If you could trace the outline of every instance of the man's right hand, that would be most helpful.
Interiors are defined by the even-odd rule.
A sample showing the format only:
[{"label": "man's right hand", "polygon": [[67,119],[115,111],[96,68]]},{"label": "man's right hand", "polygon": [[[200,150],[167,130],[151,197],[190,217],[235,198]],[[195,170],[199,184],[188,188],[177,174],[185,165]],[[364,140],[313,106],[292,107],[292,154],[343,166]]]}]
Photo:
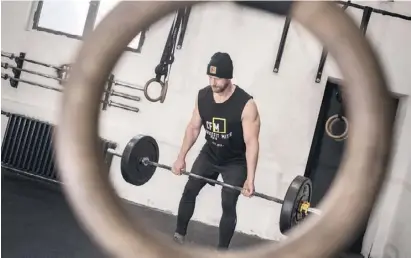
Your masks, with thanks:
[{"label": "man's right hand", "polygon": [[184,159],[178,158],[174,163],[172,167],[172,172],[176,175],[181,175],[182,173],[182,169],[183,171],[186,167],[186,164]]}]

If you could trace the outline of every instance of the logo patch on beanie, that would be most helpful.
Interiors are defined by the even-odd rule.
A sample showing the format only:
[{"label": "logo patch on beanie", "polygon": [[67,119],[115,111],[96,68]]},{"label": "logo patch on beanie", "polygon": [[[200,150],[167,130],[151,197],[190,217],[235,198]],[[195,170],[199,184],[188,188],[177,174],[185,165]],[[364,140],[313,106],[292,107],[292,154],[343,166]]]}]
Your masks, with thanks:
[{"label": "logo patch on beanie", "polygon": [[216,74],[217,72],[217,67],[213,66],[210,66],[209,71],[211,74]]}]

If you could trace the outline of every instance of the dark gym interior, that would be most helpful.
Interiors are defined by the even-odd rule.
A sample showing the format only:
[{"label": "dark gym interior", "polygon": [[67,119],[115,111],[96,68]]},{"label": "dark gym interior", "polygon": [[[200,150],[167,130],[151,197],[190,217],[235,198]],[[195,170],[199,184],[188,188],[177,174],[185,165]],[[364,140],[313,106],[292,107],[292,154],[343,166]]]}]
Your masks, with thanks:
[{"label": "dark gym interior", "polygon": [[[332,183],[338,169],[343,154],[345,141],[337,141],[328,136],[325,130],[325,127],[327,119],[335,114],[344,115],[343,101],[341,91],[341,87],[338,83],[329,80],[326,85],[321,105],[310,151],[305,172],[305,176],[311,178],[313,186],[312,198],[311,202],[314,207],[320,202],[327,192]],[[365,224],[359,231],[358,236],[347,249],[345,252],[360,255],[362,246],[363,237],[366,231],[367,225]],[[339,135],[345,130],[345,125],[342,120],[333,125],[333,133]],[[396,110],[398,107],[398,98],[393,98]]]}]

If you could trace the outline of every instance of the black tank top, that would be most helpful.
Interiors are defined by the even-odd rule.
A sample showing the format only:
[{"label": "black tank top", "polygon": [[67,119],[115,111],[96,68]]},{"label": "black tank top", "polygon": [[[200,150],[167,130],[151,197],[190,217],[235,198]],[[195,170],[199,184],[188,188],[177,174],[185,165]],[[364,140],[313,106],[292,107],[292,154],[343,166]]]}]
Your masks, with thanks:
[{"label": "black tank top", "polygon": [[222,103],[216,103],[214,99],[212,90],[210,86],[201,89],[198,94],[198,107],[203,126],[206,132],[205,138],[206,142],[202,149],[202,152],[208,155],[217,165],[221,165],[229,163],[245,164],[246,160],[245,154],[246,148],[244,141],[242,123],[242,113],[246,104],[252,96],[236,85],[234,91],[228,100]]}]

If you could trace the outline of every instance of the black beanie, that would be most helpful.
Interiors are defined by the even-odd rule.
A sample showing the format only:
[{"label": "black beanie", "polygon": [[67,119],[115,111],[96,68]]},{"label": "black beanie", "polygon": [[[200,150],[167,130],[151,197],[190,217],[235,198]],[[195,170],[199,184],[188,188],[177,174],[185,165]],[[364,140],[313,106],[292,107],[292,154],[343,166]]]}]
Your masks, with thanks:
[{"label": "black beanie", "polygon": [[213,76],[220,78],[228,79],[232,79],[233,75],[233,64],[230,55],[227,53],[217,52],[212,56],[210,61],[207,67],[207,74]]}]

